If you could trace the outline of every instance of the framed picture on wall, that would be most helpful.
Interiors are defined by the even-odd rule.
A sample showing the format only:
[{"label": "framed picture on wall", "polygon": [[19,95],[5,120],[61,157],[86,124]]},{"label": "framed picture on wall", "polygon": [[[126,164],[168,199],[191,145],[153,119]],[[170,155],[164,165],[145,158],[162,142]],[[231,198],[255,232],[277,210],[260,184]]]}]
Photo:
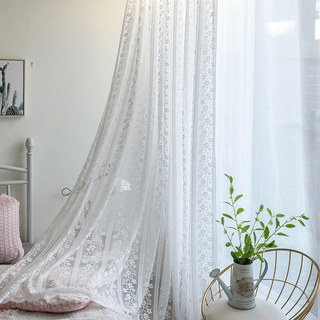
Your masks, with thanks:
[{"label": "framed picture on wall", "polygon": [[23,116],[25,112],[24,103],[24,84],[25,62],[24,60],[4,59],[0,59],[0,116],[2,117]]}]

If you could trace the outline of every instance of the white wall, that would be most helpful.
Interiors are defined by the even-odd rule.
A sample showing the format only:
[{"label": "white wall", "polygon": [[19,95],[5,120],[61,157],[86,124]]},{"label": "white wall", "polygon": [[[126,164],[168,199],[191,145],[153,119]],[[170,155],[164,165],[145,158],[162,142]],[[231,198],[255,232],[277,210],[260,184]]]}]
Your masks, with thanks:
[{"label": "white wall", "polygon": [[[61,194],[62,188],[66,186],[72,188],[82,167],[96,132],[107,98],[116,58],[126,0],[0,0],[0,58],[25,59],[26,63],[25,90],[25,118],[0,118],[0,164],[24,166],[24,142],[26,137],[34,137],[36,145],[34,155],[35,173],[35,237],[38,238],[57,214],[64,203],[65,199]],[[25,237],[25,229],[22,225],[22,236]]]}]

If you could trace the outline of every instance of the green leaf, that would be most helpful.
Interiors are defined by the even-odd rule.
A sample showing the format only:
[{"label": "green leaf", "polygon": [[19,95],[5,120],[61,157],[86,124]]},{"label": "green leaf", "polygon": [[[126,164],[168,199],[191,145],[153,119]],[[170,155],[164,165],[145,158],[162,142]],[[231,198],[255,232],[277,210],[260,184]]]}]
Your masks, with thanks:
[{"label": "green leaf", "polygon": [[289,237],[287,234],[280,232],[275,235],[281,236],[284,236]]},{"label": "green leaf", "polygon": [[308,220],[309,220],[309,218],[303,214],[302,217],[303,219]]},{"label": "green leaf", "polygon": [[271,243],[270,243],[266,245],[266,248],[276,248],[277,246],[273,243],[275,242]]},{"label": "green leaf", "polygon": [[234,202],[235,202],[240,199],[243,195],[241,194],[237,196],[236,196],[234,200]]},{"label": "green leaf", "polygon": [[232,244],[229,242],[228,241],[225,245],[226,247],[230,247]]},{"label": "green leaf", "polygon": [[263,222],[261,221],[260,220],[260,224],[263,229],[265,228],[265,226]]},{"label": "green leaf", "polygon": [[286,224],[285,226],[288,228],[293,228],[296,226],[293,224]]},{"label": "green leaf", "polygon": [[303,226],[305,227],[305,225],[303,221],[299,219],[298,218],[299,223]]},{"label": "green leaf", "polygon": [[228,226],[225,228],[229,229],[233,229],[237,231],[238,231],[238,229],[234,227]]},{"label": "green leaf", "polygon": [[233,187],[231,185],[229,192],[230,190],[230,195],[232,195],[234,191]]},{"label": "green leaf", "polygon": [[230,183],[231,185],[233,181],[233,180],[232,176],[227,175],[229,174],[223,174],[229,179]]},{"label": "green leaf", "polygon": [[239,208],[237,211],[237,215],[238,215],[244,211],[244,209],[243,208]]},{"label": "green leaf", "polygon": [[236,252],[232,251],[230,252],[232,257],[234,261],[234,262],[238,263],[239,262],[238,257],[239,259],[239,254]]},{"label": "green leaf", "polygon": [[260,255],[260,254],[257,253],[256,255],[261,262],[265,262],[264,261]]},{"label": "green leaf", "polygon": [[268,244],[266,244],[266,248],[270,248],[274,246],[275,244],[275,240],[274,240]]},{"label": "green leaf", "polygon": [[245,234],[246,233],[250,227],[250,225],[247,225],[243,227],[242,230]]},{"label": "green leaf", "polygon": [[278,218],[276,218],[276,230],[280,225],[280,223]]},{"label": "green leaf", "polygon": [[232,206],[232,204],[226,201],[222,201],[225,203],[229,205],[230,206]]},{"label": "green leaf", "polygon": [[262,212],[264,207],[263,204],[261,204],[259,209],[259,213]]},{"label": "green leaf", "polygon": [[262,243],[257,246],[257,251],[258,251],[263,247],[265,246],[265,243]]},{"label": "green leaf", "polygon": [[272,217],[272,213],[270,209],[268,208],[267,207],[268,214],[269,212],[270,217]]},{"label": "green leaf", "polygon": [[264,238],[267,239],[268,239],[269,235],[270,232],[268,227],[267,226],[264,230]]},{"label": "green leaf", "polygon": [[276,214],[276,217],[281,218],[286,216],[283,214]]},{"label": "green leaf", "polygon": [[247,233],[245,236],[245,240],[244,238],[246,246],[249,246],[252,242],[250,237]]},{"label": "green leaf", "polygon": [[236,246],[236,248],[238,252],[238,253],[240,257],[243,253],[243,252],[240,246]]},{"label": "green leaf", "polygon": [[243,249],[244,251],[244,255],[242,256],[246,257],[249,257],[250,253],[250,245],[245,245]]},{"label": "green leaf", "polygon": [[253,232],[254,240],[254,244],[256,244],[257,238],[256,234],[257,233]]},{"label": "green leaf", "polygon": [[230,219],[234,221],[234,218],[233,217],[229,215],[224,213],[223,216]]},{"label": "green leaf", "polygon": [[221,224],[224,225],[224,217],[221,217]]}]

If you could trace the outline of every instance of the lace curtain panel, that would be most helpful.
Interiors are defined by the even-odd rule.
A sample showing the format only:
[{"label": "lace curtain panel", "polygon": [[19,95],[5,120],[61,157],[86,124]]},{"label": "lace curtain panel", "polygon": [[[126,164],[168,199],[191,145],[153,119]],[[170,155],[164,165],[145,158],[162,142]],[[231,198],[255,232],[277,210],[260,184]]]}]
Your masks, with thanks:
[{"label": "lace curtain panel", "polygon": [[59,214],[29,254],[22,260],[0,275],[0,304],[9,301],[19,302],[53,298],[57,296],[76,296],[86,298],[122,314],[124,319],[199,319],[201,298],[215,257],[214,187],[215,171],[214,144],[215,104],[215,28],[216,14],[215,1],[205,0],[128,0],[124,20],[118,57],[108,102],[90,153],[71,195]]}]

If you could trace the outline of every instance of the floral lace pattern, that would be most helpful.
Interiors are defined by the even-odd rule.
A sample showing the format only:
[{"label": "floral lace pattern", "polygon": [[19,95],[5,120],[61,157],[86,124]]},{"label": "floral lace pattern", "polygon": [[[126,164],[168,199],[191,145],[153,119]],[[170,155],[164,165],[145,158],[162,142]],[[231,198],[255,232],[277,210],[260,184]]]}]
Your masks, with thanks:
[{"label": "floral lace pattern", "polygon": [[215,0],[158,0],[128,0],[116,68],[108,102],[94,142],[73,192],[59,214],[40,240],[24,259],[0,275],[0,302],[36,301],[42,298],[53,298],[62,293],[89,299],[105,307],[122,313],[135,320],[172,319],[194,320],[200,318],[200,300],[207,282],[207,276],[215,258],[214,235],[214,183],[215,177],[214,138],[215,116]]}]

